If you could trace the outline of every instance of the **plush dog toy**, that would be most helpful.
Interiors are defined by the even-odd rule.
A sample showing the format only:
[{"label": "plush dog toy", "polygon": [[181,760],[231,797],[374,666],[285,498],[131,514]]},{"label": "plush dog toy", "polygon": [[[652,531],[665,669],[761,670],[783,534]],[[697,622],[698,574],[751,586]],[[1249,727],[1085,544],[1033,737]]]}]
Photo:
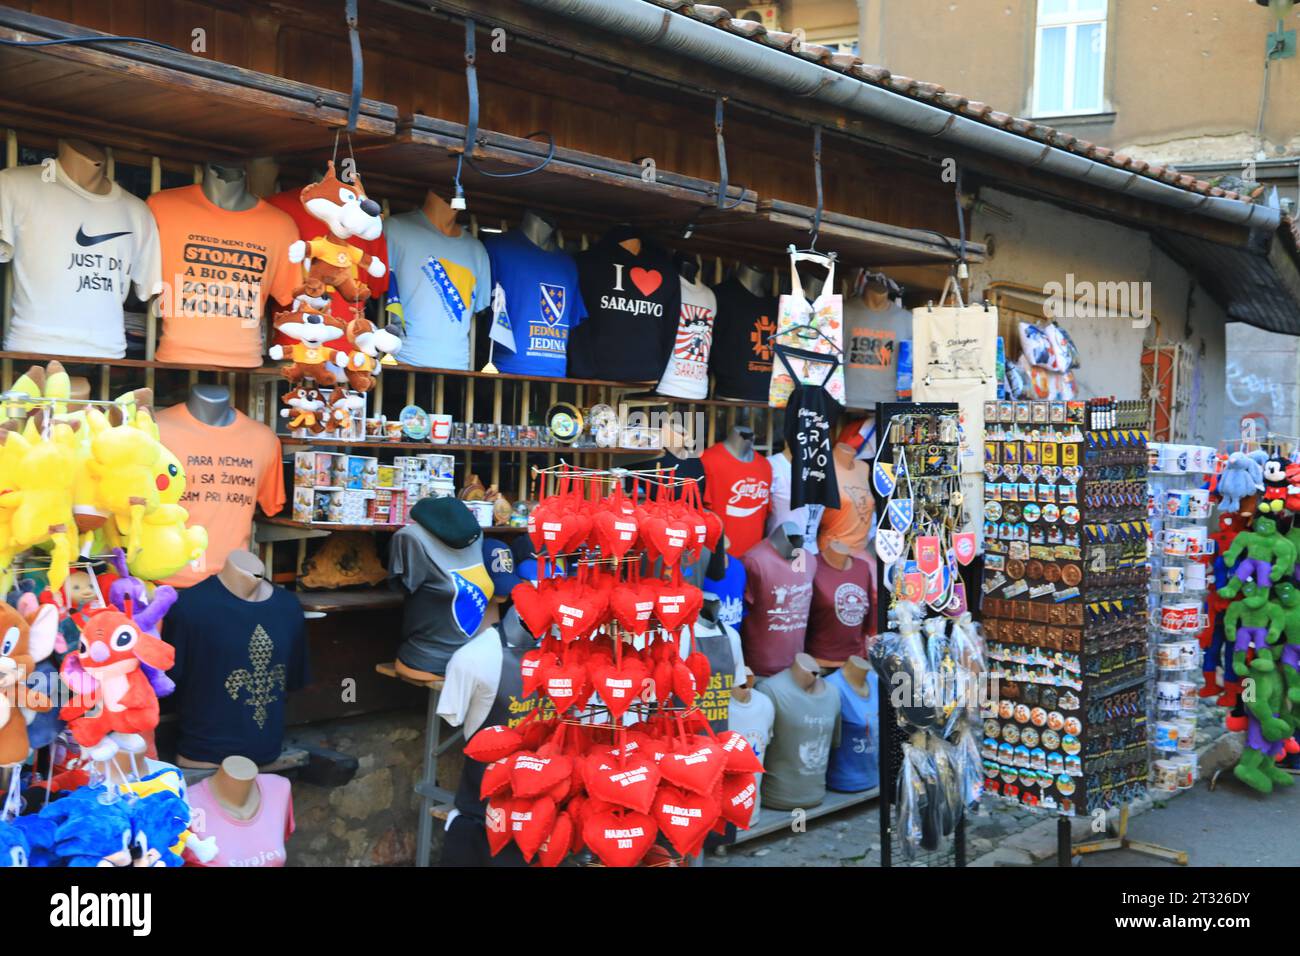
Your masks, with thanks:
[{"label": "plush dog toy", "polygon": [[1269,459],[1267,453],[1259,450],[1250,453],[1236,452],[1231,454],[1216,484],[1216,490],[1220,497],[1220,507],[1222,511],[1234,512],[1240,510],[1243,498],[1251,496],[1264,489],[1263,480],[1263,463]]},{"label": "plush dog toy", "polygon": [[358,268],[364,269],[372,277],[382,277],[386,272],[386,264],[346,241],[354,236],[368,241],[376,239],[382,234],[381,206],[367,197],[359,177],[353,176],[351,183],[344,183],[336,177],[334,165],[331,161],[322,180],[304,187],[300,194],[300,200],[305,210],[329,228],[327,233],[309,241],[298,240],[288,248],[290,262],[302,264],[306,273],[303,284],[294,294],[312,303],[328,303],[330,293],[337,291],[346,301],[363,304],[370,295],[368,285],[358,280]]},{"label": "plush dog toy", "polygon": [[346,334],[349,351],[337,351],[334,360],[344,371],[351,387],[358,392],[367,392],[372,389],[383,364],[395,364],[394,355],[401,349],[402,339],[388,329],[378,329],[366,318],[355,318],[347,323]]},{"label": "plush dog toy", "polygon": [[[36,673],[36,661],[46,659],[53,651],[58,632],[58,613],[52,606],[38,611],[32,622],[6,603],[0,603],[0,765],[14,765],[25,761],[30,749],[26,713],[45,713],[53,707],[47,694],[27,686],[28,679]],[[37,625],[33,635],[32,623]]]}]

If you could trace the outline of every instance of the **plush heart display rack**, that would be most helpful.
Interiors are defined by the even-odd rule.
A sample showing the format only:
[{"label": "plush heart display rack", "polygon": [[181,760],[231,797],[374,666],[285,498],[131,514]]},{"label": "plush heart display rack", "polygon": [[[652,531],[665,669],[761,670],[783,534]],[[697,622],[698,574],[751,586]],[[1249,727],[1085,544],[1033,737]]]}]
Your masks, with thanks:
[{"label": "plush heart display rack", "polygon": [[[696,705],[709,685],[710,663],[694,646],[693,629],[703,601],[702,591],[683,580],[682,565],[715,548],[723,532],[719,518],[702,507],[697,481],[677,479],[671,472],[595,471],[564,466],[538,471],[539,502],[529,519],[529,536],[546,566],[538,584],[520,583],[511,594],[519,618],[541,645],[523,655],[523,696],[540,695],[543,704],[514,726],[484,727],[466,744],[465,756],[487,764],[482,784],[489,844],[494,856],[513,839],[526,860],[550,867],[585,849],[607,867],[677,862],[657,838],[661,836],[682,859],[698,854],[710,832],[724,833],[728,822],[747,829],[754,808],[761,765],[745,738],[737,732],[716,733]],[[692,652],[683,659],[679,639],[690,628]]]}]

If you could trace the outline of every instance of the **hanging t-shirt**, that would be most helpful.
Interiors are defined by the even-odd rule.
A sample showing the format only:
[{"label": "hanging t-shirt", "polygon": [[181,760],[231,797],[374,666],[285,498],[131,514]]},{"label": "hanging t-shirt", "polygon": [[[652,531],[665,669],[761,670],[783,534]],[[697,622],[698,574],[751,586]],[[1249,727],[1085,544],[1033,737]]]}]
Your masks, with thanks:
[{"label": "hanging t-shirt", "polygon": [[494,590],[492,580],[482,561],[482,549],[478,539],[465,548],[452,548],[416,522],[405,526],[394,535],[390,547],[389,574],[408,594],[403,606],[402,642],[397,656],[408,668],[443,675],[453,653],[478,633]]},{"label": "hanging t-shirt", "polygon": [[720,442],[705,450],[700,459],[706,475],[704,504],[722,519],[728,542],[728,554],[740,558],[764,536],[769,503],[772,474],[768,459],[756,454],[749,463],[738,459],[724,443]]},{"label": "hanging t-shirt", "polygon": [[774,296],[756,296],[738,279],[732,276],[714,289],[717,307],[710,366],[715,381],[714,392],[717,397],[756,402],[767,402],[773,366],[773,355],[770,340],[776,329],[778,299]]},{"label": "hanging t-shirt", "polygon": [[[754,751],[754,755],[761,762],[765,760],[767,746],[772,739],[775,714],[772,697],[766,694],[750,692],[748,701],[742,701],[733,695],[730,705],[728,720],[728,729],[741,733]],[[758,817],[761,808],[762,774],[758,774],[756,780],[758,791],[750,821],[751,825]]]},{"label": "hanging t-shirt", "polygon": [[115,358],[126,355],[123,303],[132,284],[142,301],[161,290],[161,268],[157,226],[145,203],[114,182],[104,196],[90,193],[71,180],[55,160],[48,164],[0,169],[0,262],[11,262],[12,313],[4,345],[5,350],[43,354]]},{"label": "hanging t-shirt", "polygon": [[804,554],[801,561],[784,558],[769,541],[764,540],[748,552],[744,559],[746,575],[745,600],[747,608],[741,631],[746,662],[756,675],[767,676],[788,668],[797,654],[804,651],[815,575],[818,562],[816,557]]},{"label": "hanging t-shirt", "polygon": [[587,313],[579,287],[577,267],[572,257],[562,251],[540,249],[521,231],[516,230],[501,236],[490,236],[483,242],[489,258],[492,281],[502,295],[501,308],[515,345],[514,352],[502,346],[493,350],[493,363],[501,372],[525,375],[565,377],[569,334],[586,318]]},{"label": "hanging t-shirt", "polygon": [[842,409],[841,404],[832,397],[825,386],[839,366],[838,360],[810,363],[815,370],[819,365],[826,370],[814,381],[801,381],[791,363],[792,356],[803,356],[811,360],[817,358],[815,354],[777,344],[776,351],[779,359],[794,381],[784,416],[784,440],[792,455],[792,467],[790,501],[793,508],[806,504],[839,505],[839,497],[832,457],[831,433]]},{"label": "hanging t-shirt", "polygon": [[[301,200],[301,189],[291,189],[275,194],[267,199],[268,203],[286,213],[296,223],[299,238],[308,241],[321,237],[327,237],[333,242],[339,242],[331,233],[327,224],[309,213],[303,206]],[[381,234],[377,239],[369,240],[354,236],[347,239],[346,243],[388,265],[388,256],[386,238]],[[390,281],[388,271],[379,277],[371,276],[366,269],[357,268],[357,280],[368,287],[372,298],[383,295],[387,290]],[[336,291],[331,296],[331,311],[333,315],[350,319],[356,311],[356,304],[349,302]],[[276,336],[284,344],[293,344],[286,336]]]},{"label": "hanging t-shirt", "polygon": [[283,867],[287,862],[286,840],[295,830],[290,780],[276,774],[259,774],[254,781],[259,793],[258,808],[248,820],[237,819],[217,800],[210,788],[208,777],[188,789],[187,798],[193,812],[191,827],[200,839],[215,838],[218,851],[216,857],[204,864],[188,853],[184,854],[186,865],[210,867]]},{"label": "hanging t-shirt", "polygon": [[249,549],[256,506],[267,516],[277,515],[286,503],[280,440],[271,429],[236,410],[234,421],[227,426],[212,426],[197,420],[183,403],[160,411],[157,418],[163,444],[179,459],[187,474],[186,492],[179,503],[189,512],[190,525],[202,525],[208,532],[208,550],[198,559],[163,582],[179,588],[189,587],[221,569],[232,551]]},{"label": "hanging t-shirt", "polygon": [[245,756],[261,766],[275,761],[281,755],[287,693],[305,685],[309,679],[305,619],[302,606],[295,594],[277,587],[265,601],[247,601],[233,594],[216,575],[182,591],[167,615],[160,636],[175,648],[176,664],[167,674],[175,682],[179,723],[178,753],[192,760],[218,764],[228,756]]},{"label": "hanging t-shirt", "polygon": [[810,612],[806,652],[820,661],[842,662],[854,655],[865,657],[867,652],[866,639],[871,587],[871,569],[865,560],[851,557],[846,569],[837,568],[824,558],[819,562],[814,579],[814,590]]},{"label": "hanging t-shirt", "polygon": [[791,462],[782,452],[767,457],[772,469],[772,477],[770,501],[771,507],[765,530],[765,537],[782,524],[792,523],[801,529],[803,549],[810,554],[818,554],[817,534],[826,506],[819,504],[805,504],[797,508],[790,508],[792,467]]},{"label": "hanging t-shirt", "polygon": [[739,629],[744,616],[745,608],[743,597],[746,581],[746,573],[742,559],[727,554],[726,569],[721,579],[706,578],[700,586],[705,593],[714,595],[720,602],[719,619],[730,627]]},{"label": "hanging t-shirt", "polygon": [[470,368],[470,319],[490,306],[491,278],[489,259],[484,246],[465,229],[452,238],[435,227],[420,208],[386,218],[384,232],[388,246],[390,271],[400,297],[404,325],[401,362],[414,366],[466,370]]},{"label": "hanging t-shirt", "polygon": [[671,257],[662,249],[644,240],[638,256],[620,245],[615,235],[607,235],[598,245],[578,256],[579,282],[589,318],[570,337],[568,372],[569,377],[632,382],[657,381],[665,367],[674,342],[680,316],[681,288]]},{"label": "hanging t-shirt", "polygon": [[879,686],[877,674],[870,670],[865,677],[867,692],[865,696],[850,684],[841,671],[836,671],[826,678],[827,683],[839,693],[841,705],[840,740],[830,753],[826,779],[828,788],[838,792],[855,793],[879,786]]},{"label": "hanging t-shirt", "polygon": [[912,312],[893,299],[885,309],[876,311],[869,308],[863,297],[856,296],[846,301],[844,309],[845,341],[844,367],[845,381],[845,402],[848,406],[872,411],[877,403],[897,401],[899,344],[912,338]]},{"label": "hanging t-shirt", "polygon": [[757,682],[755,690],[772,698],[775,714],[773,737],[764,756],[763,800],[770,808],[784,810],[814,807],[824,799],[826,790],[826,771],[832,746],[839,743],[841,704],[839,693],[823,680],[818,679],[810,690],[802,689],[787,669],[772,677]]},{"label": "hanging t-shirt", "polygon": [[[804,351],[795,353],[794,370],[788,363],[777,363],[773,370],[768,402],[772,408],[785,408],[797,381],[808,378],[810,366],[815,368],[828,358],[841,359],[843,352],[843,297],[837,290],[835,276],[835,259],[814,253],[790,253],[791,293],[780,297],[776,334],[771,345],[799,346]],[[827,269],[821,292],[811,302],[806,299],[797,267],[798,261],[810,261]],[[844,399],[844,375],[842,365],[836,364],[822,385],[835,400],[842,403]],[[818,353],[813,359],[804,358],[807,352]]]},{"label": "hanging t-shirt", "polygon": [[832,541],[841,541],[854,554],[865,549],[872,527],[875,506],[870,483],[871,463],[856,459],[852,447],[838,444],[832,453],[840,499],[839,508],[828,508],[823,518],[819,538],[819,547],[823,549]]},{"label": "hanging t-shirt", "polygon": [[680,317],[672,350],[657,389],[659,394],[686,399],[702,399],[707,397],[709,361],[717,305],[714,292],[701,282],[694,283],[682,277],[680,281],[681,291]]},{"label": "hanging t-shirt", "polygon": [[284,212],[259,199],[248,211],[228,211],[212,203],[198,184],[153,193],[147,202],[157,222],[160,236],[164,294],[158,306],[163,319],[162,337],[155,355],[159,361],[241,368],[259,367],[263,360],[263,311],[268,297],[286,306],[303,279],[301,266],[288,261],[288,248],[299,239],[297,224]]}]

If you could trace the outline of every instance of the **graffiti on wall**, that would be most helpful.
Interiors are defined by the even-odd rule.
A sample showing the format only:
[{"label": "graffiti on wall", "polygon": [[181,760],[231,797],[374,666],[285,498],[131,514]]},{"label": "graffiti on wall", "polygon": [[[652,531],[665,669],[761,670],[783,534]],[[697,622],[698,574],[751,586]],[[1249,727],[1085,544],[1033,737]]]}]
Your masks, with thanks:
[{"label": "graffiti on wall", "polygon": [[1270,419],[1282,419],[1287,417],[1285,386],[1266,375],[1248,371],[1235,360],[1229,360],[1226,366],[1226,394],[1228,399],[1238,410],[1238,424],[1243,430],[1249,426],[1258,429],[1261,424],[1267,429]]}]

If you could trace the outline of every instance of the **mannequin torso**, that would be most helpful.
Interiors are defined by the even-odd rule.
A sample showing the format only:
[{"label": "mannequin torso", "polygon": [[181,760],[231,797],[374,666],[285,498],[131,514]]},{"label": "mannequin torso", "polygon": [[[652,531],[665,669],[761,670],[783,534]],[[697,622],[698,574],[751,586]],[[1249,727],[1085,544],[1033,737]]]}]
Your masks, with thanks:
[{"label": "mannequin torso", "polygon": [[556,226],[552,220],[533,210],[526,210],[518,230],[540,249],[549,250],[555,248],[555,238]]},{"label": "mannequin torso", "polygon": [[821,553],[822,558],[830,565],[840,571],[847,570],[852,563],[852,556],[849,548],[840,541],[832,541]]},{"label": "mannequin torso", "polygon": [[205,165],[201,185],[201,189],[206,198],[214,205],[226,211],[239,212],[251,209],[258,203],[258,199],[248,189],[246,172],[242,167],[219,165],[210,163]]},{"label": "mannequin torso", "polygon": [[850,687],[864,698],[869,698],[870,690],[867,680],[870,667],[867,661],[862,657],[854,655],[845,662],[839,670]]},{"label": "mannequin torso", "polygon": [[795,552],[803,545],[802,528],[791,522],[787,522],[775,527],[767,539],[780,556],[787,560],[792,560]]},{"label": "mannequin torso", "polygon": [[814,692],[820,682],[819,674],[820,669],[814,658],[804,652],[796,655],[795,660],[790,669],[791,676],[796,684],[802,689],[808,692]]},{"label": "mannequin torso", "polygon": [[445,235],[452,238],[458,237],[461,233],[461,227],[456,221],[456,211],[451,208],[449,204],[431,190],[427,192],[421,208],[425,216],[434,227]]},{"label": "mannequin torso", "polygon": [[728,450],[739,460],[745,462],[751,462],[754,458],[754,433],[752,429],[743,425],[736,425],[731,428],[724,443]]},{"label": "mannequin torso", "polygon": [[763,271],[752,266],[742,264],[735,272],[735,277],[751,294],[757,297],[766,297],[768,293],[768,277]]},{"label": "mannequin torso", "polygon": [[193,386],[186,401],[186,407],[196,420],[211,426],[222,427],[229,425],[235,421],[236,415],[230,401],[230,391],[226,386],[204,383],[200,383]]},{"label": "mannequin torso", "polygon": [[241,756],[232,756],[225,759],[209,781],[209,789],[221,807],[236,819],[247,820],[255,815],[260,805],[260,792],[257,786],[257,766],[252,760]]},{"label": "mannequin torso", "polygon": [[266,570],[262,561],[250,552],[240,550],[236,550],[231,553],[222,569],[218,572],[218,576],[224,586],[233,594],[243,600],[250,602],[259,602],[268,599],[273,592],[273,587],[264,577]]},{"label": "mannequin torso", "polygon": [[59,141],[57,164],[69,180],[89,193],[106,196],[112,189],[112,184],[107,175],[106,168],[106,155],[101,148],[84,140],[74,139]]}]

